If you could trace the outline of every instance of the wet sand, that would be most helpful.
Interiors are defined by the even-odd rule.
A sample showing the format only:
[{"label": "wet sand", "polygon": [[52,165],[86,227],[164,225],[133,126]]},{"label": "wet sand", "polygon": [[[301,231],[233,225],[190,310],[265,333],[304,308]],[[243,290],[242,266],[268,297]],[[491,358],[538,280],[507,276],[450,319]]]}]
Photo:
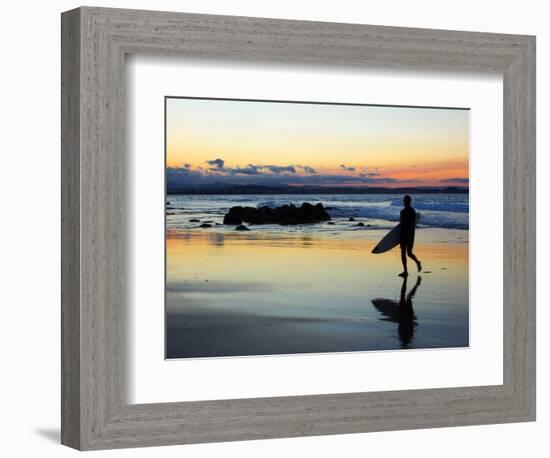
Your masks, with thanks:
[{"label": "wet sand", "polygon": [[224,227],[204,230],[168,231],[166,243],[167,275],[166,310],[166,357],[172,358],[266,355],[277,354],[462,347],[468,346],[468,232],[461,230],[425,229],[417,231],[415,252],[422,262],[424,272],[418,275],[413,262],[409,263],[410,275],[405,284],[397,275],[401,270],[399,249],[377,255],[369,253],[387,230],[363,230],[324,236],[310,236],[231,231]]}]

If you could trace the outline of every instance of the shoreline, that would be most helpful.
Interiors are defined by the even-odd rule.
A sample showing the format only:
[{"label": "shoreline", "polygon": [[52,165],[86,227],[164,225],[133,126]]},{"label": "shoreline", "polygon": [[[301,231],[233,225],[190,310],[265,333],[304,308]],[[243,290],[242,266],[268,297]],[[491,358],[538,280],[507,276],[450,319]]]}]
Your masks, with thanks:
[{"label": "shoreline", "polygon": [[[194,238],[198,239],[213,240],[215,244],[222,238],[231,241],[259,241],[263,240],[284,241],[297,241],[301,240],[320,243],[339,241],[359,242],[364,241],[376,245],[388,232],[390,228],[350,228],[350,230],[310,231],[300,231],[300,227],[293,230],[287,230],[271,231],[267,229],[261,230],[254,230],[257,226],[249,226],[252,230],[244,232],[235,231],[233,226],[220,225],[205,229],[200,227],[192,228],[182,228],[177,230],[167,229],[165,233],[166,240],[182,238],[187,239]],[[424,244],[469,244],[469,231],[465,229],[417,228],[415,236],[415,244],[417,248]]]}]

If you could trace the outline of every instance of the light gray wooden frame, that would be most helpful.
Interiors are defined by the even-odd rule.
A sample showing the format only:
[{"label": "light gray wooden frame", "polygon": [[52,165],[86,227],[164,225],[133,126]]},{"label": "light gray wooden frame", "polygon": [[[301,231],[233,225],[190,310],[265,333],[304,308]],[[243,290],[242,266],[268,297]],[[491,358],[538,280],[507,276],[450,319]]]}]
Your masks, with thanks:
[{"label": "light gray wooden frame", "polygon": [[[206,15],[85,7],[62,13],[62,443],[82,450],[346,433],[526,421],[535,420],[535,37],[527,36]],[[125,56],[133,52],[291,63],[326,64],[494,72],[504,75],[504,368],[503,385],[472,387],[134,405],[127,404],[125,393],[126,218],[125,83]]]}]

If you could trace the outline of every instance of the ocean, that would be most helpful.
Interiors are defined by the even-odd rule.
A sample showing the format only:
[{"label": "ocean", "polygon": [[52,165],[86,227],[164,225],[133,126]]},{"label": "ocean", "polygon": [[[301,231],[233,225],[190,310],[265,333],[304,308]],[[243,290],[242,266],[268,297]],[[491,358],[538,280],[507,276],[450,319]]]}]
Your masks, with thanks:
[{"label": "ocean", "polygon": [[[402,196],[394,194],[370,194],[308,195],[300,194],[298,195],[168,195],[167,230],[176,231],[196,228],[200,225],[189,220],[197,219],[203,222],[222,223],[225,214],[232,206],[273,207],[288,204],[300,205],[304,202],[315,204],[322,203],[330,214],[334,225],[329,225],[325,223],[304,225],[294,227],[274,225],[264,225],[254,226],[255,231],[278,233],[283,232],[306,233],[311,234],[334,233],[340,231],[359,230],[349,226],[349,218],[371,225],[360,230],[391,229],[399,220],[399,214],[402,207]],[[419,228],[435,228],[468,230],[469,224],[469,194],[413,194],[412,206],[421,214]]]}]

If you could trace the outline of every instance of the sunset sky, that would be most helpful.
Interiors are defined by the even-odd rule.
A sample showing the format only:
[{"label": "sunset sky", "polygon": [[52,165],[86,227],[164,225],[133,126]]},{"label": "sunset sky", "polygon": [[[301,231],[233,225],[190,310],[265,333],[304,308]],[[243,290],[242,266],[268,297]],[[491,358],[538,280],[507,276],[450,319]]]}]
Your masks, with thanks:
[{"label": "sunset sky", "polygon": [[467,186],[469,162],[469,110],[295,103],[281,103],[249,101],[166,98],[167,178],[169,187],[189,187],[219,183],[235,184],[349,186]]}]

